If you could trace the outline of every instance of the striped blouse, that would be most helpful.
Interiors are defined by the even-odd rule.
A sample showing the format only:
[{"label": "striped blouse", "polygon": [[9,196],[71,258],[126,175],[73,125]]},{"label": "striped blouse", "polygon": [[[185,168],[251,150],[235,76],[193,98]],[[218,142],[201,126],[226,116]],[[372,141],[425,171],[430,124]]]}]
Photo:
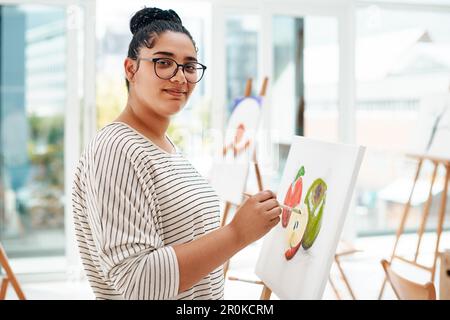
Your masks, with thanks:
[{"label": "striped blouse", "polygon": [[72,205],[76,237],[82,262],[89,282],[97,299],[223,299],[224,276],[222,267],[216,269],[191,288],[179,294],[179,272],[177,259],[173,246],[177,244],[189,242],[219,227],[219,198],[208,183],[182,155],[178,150],[173,154],[164,151],[127,124],[119,122],[113,122],[99,131],[83,152],[75,172],[72,193]]}]

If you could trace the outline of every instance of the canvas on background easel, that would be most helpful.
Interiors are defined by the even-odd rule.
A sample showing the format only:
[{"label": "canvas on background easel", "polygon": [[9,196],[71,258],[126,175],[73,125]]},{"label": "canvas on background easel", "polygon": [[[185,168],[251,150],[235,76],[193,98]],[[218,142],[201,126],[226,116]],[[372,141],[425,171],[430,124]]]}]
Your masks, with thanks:
[{"label": "canvas on background easel", "polygon": [[3,277],[0,288],[0,300],[4,300],[6,296],[7,289],[9,282],[12,285],[17,295],[20,300],[25,300],[25,296],[9,264],[8,259],[2,245],[0,244],[0,267],[5,271],[6,275]]},{"label": "canvas on background easel", "polygon": [[[434,282],[435,278],[437,259],[439,255],[439,246],[445,218],[446,206],[447,202],[448,184],[450,177],[450,159],[443,159],[434,157],[427,155],[408,155],[408,157],[418,160],[417,167],[413,184],[408,200],[405,206],[401,221],[396,233],[396,239],[392,253],[388,262],[390,264],[396,259],[427,271],[431,273],[431,282]],[[414,259],[410,260],[402,256],[397,255],[396,251],[401,237],[404,231],[411,205],[412,199],[419,176],[423,165],[427,161],[431,161],[434,166],[427,199],[422,212],[422,218],[420,222],[420,225],[417,231],[418,237]],[[445,176],[444,183],[439,210],[436,233],[437,236],[434,250],[433,263],[430,267],[419,263],[417,261],[420,251],[421,240],[425,229],[431,206],[433,196],[432,192],[435,182],[439,166],[442,165],[445,169]],[[385,275],[378,298],[381,299],[384,291],[387,280]]]},{"label": "canvas on background easel", "polygon": [[[252,162],[255,173],[258,190],[261,191],[263,190],[263,186],[260,168],[259,165],[256,154],[256,145],[254,141],[253,143]],[[225,202],[224,209],[221,220],[221,227],[225,225],[227,221],[230,210],[233,205],[241,205],[238,203],[233,203],[227,200]],[[237,142],[233,141],[232,145],[228,145],[225,141],[222,152],[224,157],[225,157],[230,149],[234,154],[235,157],[239,152],[236,147]],[[251,97],[252,84],[252,80],[251,78],[247,80],[244,97]],[[268,79],[266,76],[263,81],[261,89],[258,97],[264,97],[266,93],[268,83]],[[224,265],[224,275],[226,276],[228,270],[229,264],[229,259]],[[244,192],[248,181],[246,177],[244,184]],[[247,145],[247,143],[243,149],[244,152]]]},{"label": "canvas on background easel", "polygon": [[[259,191],[263,191],[263,185],[259,166],[256,155],[256,148],[253,149],[252,159],[256,176]],[[225,225],[226,221],[228,217],[228,214],[233,204],[226,200],[224,211],[222,217],[221,226]],[[244,97],[250,97],[251,95],[252,83],[252,79],[248,79],[246,85]],[[263,82],[261,90],[259,96],[261,97],[265,97],[268,82],[268,78],[266,77]],[[225,157],[228,151],[227,146],[223,146],[223,154]]]}]

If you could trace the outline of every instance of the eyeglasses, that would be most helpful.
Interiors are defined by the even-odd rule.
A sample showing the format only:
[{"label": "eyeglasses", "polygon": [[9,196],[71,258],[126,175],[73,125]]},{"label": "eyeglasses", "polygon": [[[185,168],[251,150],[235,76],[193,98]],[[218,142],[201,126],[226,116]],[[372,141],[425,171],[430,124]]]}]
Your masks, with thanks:
[{"label": "eyeglasses", "polygon": [[202,78],[207,67],[201,63],[195,62],[190,62],[183,64],[179,64],[174,60],[170,58],[137,58],[139,64],[139,60],[149,61],[154,63],[154,70],[156,75],[160,78],[164,80],[169,80],[177,74],[179,67],[181,67],[187,82],[191,83],[195,83],[199,82]]}]

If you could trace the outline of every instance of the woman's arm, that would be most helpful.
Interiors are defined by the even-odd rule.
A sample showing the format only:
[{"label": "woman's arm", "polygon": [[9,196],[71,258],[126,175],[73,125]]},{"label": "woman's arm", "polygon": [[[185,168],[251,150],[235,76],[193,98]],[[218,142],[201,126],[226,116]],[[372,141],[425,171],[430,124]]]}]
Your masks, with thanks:
[{"label": "woman's arm", "polygon": [[269,191],[263,191],[247,199],[244,203],[237,211],[232,221],[227,225],[219,229],[209,233],[194,241],[188,243],[177,245],[173,247],[177,257],[179,268],[180,281],[179,286],[179,294],[193,286],[209,273],[223,264],[239,251],[251,243],[259,239],[273,228],[280,220],[279,216],[281,212],[279,205],[273,192]]}]

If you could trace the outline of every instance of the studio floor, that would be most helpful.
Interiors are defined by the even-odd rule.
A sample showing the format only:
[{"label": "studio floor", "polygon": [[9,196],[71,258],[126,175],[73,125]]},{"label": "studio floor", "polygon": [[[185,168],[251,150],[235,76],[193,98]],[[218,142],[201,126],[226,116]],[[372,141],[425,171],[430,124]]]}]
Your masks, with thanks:
[{"label": "studio floor", "polygon": [[[356,238],[354,246],[362,251],[341,258],[341,264],[356,298],[367,300],[377,299],[385,275],[380,264],[380,260],[389,256],[393,247],[395,236],[378,236],[372,237]],[[28,300],[76,300],[95,299],[86,280],[79,280],[73,276],[51,280],[42,281],[42,277],[19,277],[22,288]],[[257,259],[261,243],[257,242],[235,255],[231,261],[228,276],[233,276],[243,279],[252,280],[258,280],[253,272],[254,264]],[[229,280],[227,276],[225,287],[225,300],[234,299],[238,300],[259,299],[262,288],[260,285],[245,282]],[[418,261],[427,264],[431,264],[434,248],[435,234],[425,234],[422,241],[421,254]],[[406,257],[413,257],[415,252],[417,235],[403,235],[399,247],[399,253]],[[429,273],[415,269],[401,263],[395,265],[406,276],[413,281],[424,282],[429,279]],[[340,294],[342,299],[352,299],[346,288],[334,263],[331,270],[331,276]],[[328,281],[322,299],[333,300],[338,299]],[[441,239],[441,250],[450,249],[450,232],[444,232]],[[395,299],[394,294],[388,285],[382,299]],[[437,268],[436,289],[439,298],[439,274],[440,268],[438,264]],[[7,293],[7,299],[17,299],[13,291],[10,287]],[[278,299],[274,295],[272,299]]]}]

